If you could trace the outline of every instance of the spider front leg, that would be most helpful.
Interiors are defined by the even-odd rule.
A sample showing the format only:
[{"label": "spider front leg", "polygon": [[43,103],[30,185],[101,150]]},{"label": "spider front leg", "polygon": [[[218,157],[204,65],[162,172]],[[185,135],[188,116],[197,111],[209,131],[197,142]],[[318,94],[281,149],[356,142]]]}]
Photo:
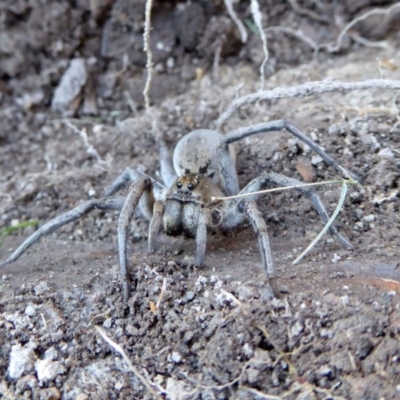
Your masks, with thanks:
[{"label": "spider front leg", "polygon": [[83,202],[73,209],[62,214],[46,223],[36,231],[21,244],[4,262],[0,263],[0,269],[6,265],[16,261],[22,254],[42,237],[67,224],[84,216],[94,209],[107,210],[121,210],[126,198],[118,196],[104,199],[95,199]]},{"label": "spider front leg", "polygon": [[267,226],[263,217],[255,202],[252,200],[242,200],[238,207],[240,211],[242,209],[251,223],[252,226],[257,235],[261,256],[267,279],[267,284],[265,288],[265,297],[269,299],[279,296],[280,292],[276,282],[275,272],[267,229]]},{"label": "spider front leg", "polygon": [[210,216],[210,212],[208,208],[201,208],[199,214],[197,230],[196,237],[196,265],[200,266],[203,265],[204,260],[205,256],[207,239],[207,225],[209,224]]},{"label": "spider front leg", "polygon": [[127,303],[130,295],[129,286],[130,281],[127,269],[128,262],[127,251],[127,236],[129,224],[135,210],[138,205],[142,195],[148,196],[148,201],[154,201],[152,190],[152,180],[145,176],[141,176],[132,184],[118,219],[118,248],[119,254],[120,278],[122,283],[124,303]]}]

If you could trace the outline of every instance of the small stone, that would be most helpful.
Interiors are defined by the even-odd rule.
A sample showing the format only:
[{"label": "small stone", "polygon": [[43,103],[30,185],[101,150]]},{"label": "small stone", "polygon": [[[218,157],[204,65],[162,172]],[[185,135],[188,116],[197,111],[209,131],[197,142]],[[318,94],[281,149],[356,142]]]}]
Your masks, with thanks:
[{"label": "small stone", "polygon": [[39,296],[49,291],[50,289],[50,287],[46,281],[43,281],[34,287],[35,294],[38,296]]},{"label": "small stone", "polygon": [[182,360],[182,358],[179,352],[173,351],[171,357],[172,361],[177,364],[181,362]]},{"label": "small stone", "polygon": [[322,162],[323,161],[322,157],[321,157],[318,155],[313,155],[311,159],[311,163],[314,165],[316,165]]},{"label": "small stone", "polygon": [[89,400],[89,396],[87,394],[81,393],[79,394],[78,394],[75,400]]},{"label": "small stone", "polygon": [[53,361],[48,359],[43,359],[45,360],[40,360],[35,363],[35,367],[39,381],[45,382],[54,380],[57,376],[65,373],[66,371],[65,367],[61,363],[57,361]]},{"label": "small stone", "polygon": [[379,156],[385,158],[393,158],[394,156],[394,155],[391,149],[387,148],[383,148],[385,149],[381,149],[378,153]]},{"label": "small stone", "polygon": [[18,380],[16,384],[16,394],[20,394],[27,390],[32,389],[37,386],[37,380],[35,376],[30,374],[24,376],[19,379]]},{"label": "small stone", "polygon": [[334,331],[326,329],[321,329],[320,335],[322,339],[323,338],[332,339],[334,335]]},{"label": "small stone", "polygon": [[376,218],[374,214],[371,214],[366,216],[362,219],[367,222],[371,222],[375,221],[375,217]]},{"label": "small stone", "polygon": [[184,300],[187,302],[189,302],[193,300],[195,296],[195,293],[193,291],[189,291],[185,293]]},{"label": "small stone", "polygon": [[356,208],[356,215],[358,219],[361,219],[363,216],[363,210],[362,210],[358,208],[357,210]]},{"label": "small stone", "polygon": [[29,316],[29,317],[33,317],[36,313],[36,312],[35,308],[31,305],[28,305],[25,309],[25,314]]},{"label": "small stone", "polygon": [[112,318],[110,318],[106,319],[103,323],[103,327],[106,329],[109,329],[111,327],[112,323]]},{"label": "small stone", "polygon": [[56,347],[51,347],[47,349],[44,354],[44,358],[47,359],[54,361],[55,360],[58,358],[58,351],[54,348]]},{"label": "small stone", "polygon": [[60,391],[55,387],[51,387],[49,388],[40,390],[39,400],[59,400],[61,397]]},{"label": "small stone", "polygon": [[17,344],[12,346],[9,365],[8,369],[8,373],[11,378],[16,379],[20,378],[21,376],[33,371],[33,367],[35,358],[35,354],[32,348],[26,347],[23,348],[20,344]]}]

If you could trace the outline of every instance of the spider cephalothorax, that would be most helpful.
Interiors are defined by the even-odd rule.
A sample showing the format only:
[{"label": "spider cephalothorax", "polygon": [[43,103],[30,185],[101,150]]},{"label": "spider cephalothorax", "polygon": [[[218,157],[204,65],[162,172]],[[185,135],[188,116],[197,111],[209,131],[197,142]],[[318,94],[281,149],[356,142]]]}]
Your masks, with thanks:
[{"label": "spider cephalothorax", "polygon": [[[158,247],[157,237],[162,229],[169,235],[182,235],[196,238],[196,264],[201,265],[204,261],[207,239],[207,230],[213,229],[217,225],[225,231],[240,225],[243,221],[248,220],[257,234],[262,262],[266,272],[265,293],[268,298],[280,293],[276,281],[266,224],[256,203],[257,195],[253,194],[244,198],[227,200],[217,204],[212,202],[210,198],[252,193],[271,186],[286,186],[299,185],[299,181],[274,172],[267,171],[240,190],[235,165],[235,156],[231,144],[251,135],[285,129],[305,143],[339,172],[358,181],[356,176],[343,168],[312,141],[291,124],[283,120],[278,120],[239,129],[224,135],[212,130],[195,130],[184,136],[176,145],[173,156],[173,164],[163,139],[159,139],[161,172],[163,183],[158,182],[145,174],[128,167],[114,182],[105,195],[111,196],[128,181],[133,181],[126,198],[120,197],[107,197],[103,199],[88,201],[46,223],[25,241],[0,267],[14,261],[41,237],[95,209],[110,209],[121,210],[118,223],[118,242],[120,269],[120,276],[122,281],[124,300],[128,301],[130,290],[130,283],[128,271],[127,238],[129,222],[138,205],[144,216],[150,221],[148,242],[150,251],[156,251]],[[297,189],[311,201],[325,224],[329,217],[317,193],[309,188],[302,187]],[[331,225],[330,230],[344,247],[351,248],[349,241],[338,232],[335,227]]]}]

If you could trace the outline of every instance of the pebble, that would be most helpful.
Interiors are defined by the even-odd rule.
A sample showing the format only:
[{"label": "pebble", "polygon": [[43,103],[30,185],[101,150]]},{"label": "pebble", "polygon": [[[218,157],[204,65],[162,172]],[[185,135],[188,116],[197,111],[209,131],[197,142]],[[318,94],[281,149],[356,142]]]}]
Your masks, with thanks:
[{"label": "pebble", "polygon": [[317,155],[313,155],[311,159],[311,163],[314,165],[316,165],[322,162],[323,160],[321,156]]},{"label": "pebble", "polygon": [[177,364],[181,362],[182,361],[182,357],[179,352],[173,351],[171,357],[172,361]]},{"label": "pebble", "polygon": [[195,293],[193,291],[189,291],[185,293],[184,300],[187,302],[189,302],[193,300],[195,296]]},{"label": "pebble", "polygon": [[50,287],[46,281],[43,281],[34,287],[35,294],[38,296],[39,296],[49,291],[50,289]]},{"label": "pebble", "polygon": [[106,319],[103,323],[103,327],[106,329],[109,329],[111,327],[112,323],[112,318],[110,318]]},{"label": "pebble", "polygon": [[25,314],[29,316],[29,317],[33,317],[36,313],[36,312],[35,308],[31,305],[28,305],[25,309]]},{"label": "pebble", "polygon": [[366,216],[362,219],[367,222],[371,222],[375,221],[375,215],[373,214],[371,214]]},{"label": "pebble", "polygon": [[35,354],[32,348],[25,347],[23,348],[20,344],[12,345],[10,356],[10,360],[8,370],[8,374],[11,378],[16,379],[20,378],[21,376],[33,371],[33,367],[35,358]]},{"label": "pebble", "polygon": [[66,371],[65,367],[61,363],[57,361],[53,361],[48,359],[44,359],[36,362],[35,367],[39,381],[45,382],[54,380],[57,376],[65,373]]}]

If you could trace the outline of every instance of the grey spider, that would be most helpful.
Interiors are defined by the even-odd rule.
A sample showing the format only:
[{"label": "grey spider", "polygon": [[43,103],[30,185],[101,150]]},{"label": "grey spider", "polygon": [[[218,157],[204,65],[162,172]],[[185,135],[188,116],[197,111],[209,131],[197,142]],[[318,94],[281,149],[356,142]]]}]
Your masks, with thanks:
[{"label": "grey spider", "polygon": [[[239,194],[251,193],[270,186],[287,186],[298,185],[301,181],[273,172],[266,172],[239,190],[238,178],[235,166],[235,154],[230,144],[254,134],[286,130],[305,143],[340,173],[359,181],[357,176],[346,170],[294,126],[285,120],[278,120],[238,129],[224,135],[212,130],[201,129],[193,131],[182,137],[175,147],[172,161],[163,138],[159,138],[161,173],[163,184],[136,170],[127,167],[107,191],[105,198],[86,201],[80,204],[75,208],[47,222],[28,238],[1,264],[0,268],[14,261],[43,236],[68,223],[80,218],[94,209],[109,210],[120,210],[118,225],[118,243],[120,274],[122,283],[124,302],[128,301],[130,294],[130,281],[128,271],[127,236],[130,220],[138,205],[143,214],[150,222],[149,227],[148,244],[150,253],[158,249],[157,239],[162,227],[167,235],[183,235],[196,238],[196,265],[202,265],[205,257],[207,237],[207,229],[213,229],[216,225],[224,230],[231,229],[241,224],[245,219],[249,220],[257,235],[262,261],[267,277],[264,295],[270,298],[279,294],[268,236],[266,224],[256,202],[258,196],[256,195],[215,203],[210,198]],[[329,216],[319,196],[313,189],[303,187],[297,189],[311,201],[324,223],[328,222]],[[353,245],[331,225],[330,231],[346,249],[351,249]],[[117,196],[110,197],[129,181],[133,182],[126,197]]]}]

